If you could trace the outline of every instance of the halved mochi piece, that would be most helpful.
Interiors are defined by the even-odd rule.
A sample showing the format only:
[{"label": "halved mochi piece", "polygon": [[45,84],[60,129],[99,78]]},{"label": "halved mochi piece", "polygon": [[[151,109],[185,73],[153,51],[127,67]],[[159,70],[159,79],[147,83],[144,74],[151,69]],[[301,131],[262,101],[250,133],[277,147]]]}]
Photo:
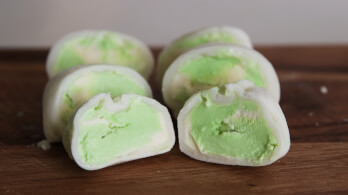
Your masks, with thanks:
[{"label": "halved mochi piece", "polygon": [[178,131],[180,148],[182,152],[195,159],[214,163],[230,165],[257,166],[262,166],[270,164],[282,157],[288,152],[290,145],[290,138],[287,123],[283,113],[277,101],[271,95],[268,91],[263,88],[257,87],[249,81],[244,80],[239,82],[228,84],[198,92],[188,99],[178,116]]},{"label": "halved mochi piece", "polygon": [[175,115],[177,115],[187,99],[196,92],[202,90],[221,85],[242,80],[247,80],[251,81],[257,86],[263,87],[270,91],[270,92],[278,102],[280,98],[280,87],[277,75],[271,63],[257,51],[243,47],[227,44],[212,44],[203,46],[187,52],[175,60],[166,72],[163,80],[162,93],[166,104],[173,110]]},{"label": "halved mochi piece", "polygon": [[252,49],[252,44],[248,35],[242,30],[236,27],[228,26],[214,26],[200,29],[183,35],[172,42],[160,53],[157,65],[156,80],[159,87],[162,82],[163,76],[170,65],[176,58],[185,52],[198,46],[211,43],[229,43],[244,46]]},{"label": "halved mochi piece", "polygon": [[97,64],[112,64],[125,66],[135,70],[147,79],[152,71],[154,64],[153,56],[149,48],[141,41],[128,35],[117,32],[102,30],[85,30],[68,34],[61,38],[58,42],[54,44],[49,53],[46,65],[46,70],[49,77],[50,78],[60,72],[72,67],[80,65]]},{"label": "halved mochi piece", "polygon": [[94,170],[99,169],[116,164],[160,154],[170,151],[174,144],[175,140],[173,125],[167,108],[163,106],[155,100],[147,97],[131,94],[122,95],[112,100],[111,95],[102,93],[93,97],[78,109],[63,137],[63,143],[65,148],[70,155],[81,168],[88,170]]},{"label": "halved mochi piece", "polygon": [[135,71],[129,68],[115,65],[87,65],[73,68],[63,72],[50,79],[45,88],[43,99],[43,123],[44,133],[48,141],[53,142],[61,142],[62,135],[65,129],[69,117],[79,106],[87,101],[94,95],[104,92],[110,92],[112,97],[115,97],[124,94],[135,94],[152,97],[151,88],[143,77]]}]

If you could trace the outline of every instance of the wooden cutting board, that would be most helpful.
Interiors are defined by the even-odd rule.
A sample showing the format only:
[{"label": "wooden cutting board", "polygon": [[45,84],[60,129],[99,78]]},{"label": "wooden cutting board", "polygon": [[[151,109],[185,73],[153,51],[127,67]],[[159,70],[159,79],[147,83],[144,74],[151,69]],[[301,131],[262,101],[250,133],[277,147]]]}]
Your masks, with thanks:
[{"label": "wooden cutting board", "polygon": [[[68,157],[61,144],[54,144],[50,150],[44,151],[34,145],[44,138],[42,128],[42,93],[47,80],[44,67],[47,50],[0,50],[0,194],[37,194],[95,193],[162,194],[238,194],[261,192],[266,193],[337,193],[348,194],[348,46],[294,47],[260,47],[256,48],[274,64],[280,79],[282,91],[281,105],[288,122],[292,143],[290,151],[286,156],[270,166],[256,168],[248,167],[216,165],[193,160],[180,152],[177,143],[172,151],[166,154],[135,161],[92,172],[82,170]],[[155,97],[161,101],[159,90],[154,89]],[[321,93],[320,87],[327,87],[328,94]],[[154,54],[158,54],[159,49],[154,49]]]}]

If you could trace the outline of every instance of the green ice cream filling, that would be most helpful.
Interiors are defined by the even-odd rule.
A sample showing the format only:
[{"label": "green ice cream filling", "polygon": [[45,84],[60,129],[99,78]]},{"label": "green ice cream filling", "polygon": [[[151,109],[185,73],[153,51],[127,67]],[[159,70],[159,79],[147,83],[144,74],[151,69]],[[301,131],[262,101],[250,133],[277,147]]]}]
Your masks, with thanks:
[{"label": "green ice cream filling", "polygon": [[117,112],[113,112],[105,108],[103,100],[93,107],[89,109],[79,118],[80,132],[78,139],[78,149],[79,155],[84,162],[91,165],[101,164],[135,151],[150,143],[156,133],[161,131],[161,125],[158,111],[146,103],[139,99],[133,99],[127,109]]},{"label": "green ice cream filling", "polygon": [[184,75],[187,80],[187,85],[181,86],[180,90],[175,89],[176,93],[177,94],[173,94],[175,100],[184,101],[186,100],[194,93],[201,90],[245,79],[253,82],[257,86],[264,87],[264,80],[260,72],[259,64],[253,60],[243,56],[234,55],[226,51],[222,50],[218,50],[214,55],[202,55],[196,58],[183,62],[183,65],[178,69],[178,73]]},{"label": "green ice cream filling", "polygon": [[125,75],[118,73],[114,71],[105,71],[103,72],[89,72],[81,75],[73,80],[66,91],[62,101],[63,105],[63,109],[61,113],[61,118],[63,122],[67,123],[69,117],[72,112],[83,103],[89,100],[91,97],[100,93],[111,93],[112,98],[119,96],[123,94],[135,94],[140,95],[147,96],[146,90],[135,81],[130,78],[130,76]]},{"label": "green ice cream filling", "polygon": [[141,50],[141,48],[132,41],[116,33],[112,32],[102,32],[98,33],[78,36],[66,41],[59,49],[56,63],[53,68],[55,73],[61,72],[63,70],[80,65],[91,64],[113,64],[125,66],[132,68],[141,73],[142,72],[146,62],[146,58]]},{"label": "green ice cream filling", "polygon": [[239,159],[250,160],[254,162],[259,162],[270,156],[278,145],[275,137],[267,125],[262,115],[262,111],[259,105],[253,101],[237,98],[230,104],[224,105],[213,102],[207,94],[201,94],[202,101],[194,107],[190,117],[192,128],[191,134],[199,149],[202,153],[225,156]]},{"label": "green ice cream filling", "polygon": [[230,33],[221,31],[216,31],[218,32],[208,32],[197,34],[190,35],[183,38],[177,41],[168,49],[166,53],[163,53],[163,56],[160,56],[160,62],[161,66],[158,67],[161,75],[163,76],[164,73],[171,63],[180,55],[186,51],[193,48],[204,44],[213,43],[229,43],[241,45],[243,44]]}]

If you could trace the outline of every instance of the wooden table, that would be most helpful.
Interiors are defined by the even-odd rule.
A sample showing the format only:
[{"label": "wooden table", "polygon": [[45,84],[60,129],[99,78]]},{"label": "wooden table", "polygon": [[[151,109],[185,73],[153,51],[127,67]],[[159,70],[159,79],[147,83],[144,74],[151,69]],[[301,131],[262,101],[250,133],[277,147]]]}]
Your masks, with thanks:
[{"label": "wooden table", "polygon": [[[178,194],[239,194],[256,192],[269,193],[316,193],[320,192],[348,194],[348,46],[332,46],[300,47],[292,47],[257,47],[274,65],[280,78],[282,91],[281,105],[289,125],[292,143],[290,151],[286,156],[270,166],[256,168],[248,167],[216,165],[193,160],[180,152],[177,145],[167,154],[127,163],[92,172],[82,170],[68,157],[61,144],[54,144],[50,150],[44,151],[36,147],[36,143],[43,139],[41,105],[43,89],[47,79],[44,66],[47,50],[0,50],[0,194],[37,194],[95,193]],[[321,86],[327,86],[328,94],[322,94],[320,90]],[[156,98],[160,98],[159,90],[154,90]],[[158,54],[159,49],[154,49],[154,54]]]}]

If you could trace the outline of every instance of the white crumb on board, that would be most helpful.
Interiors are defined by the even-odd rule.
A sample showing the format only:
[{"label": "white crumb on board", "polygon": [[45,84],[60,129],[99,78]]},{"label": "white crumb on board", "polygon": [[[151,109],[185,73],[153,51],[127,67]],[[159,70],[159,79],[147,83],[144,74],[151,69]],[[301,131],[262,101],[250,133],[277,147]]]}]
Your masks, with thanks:
[{"label": "white crumb on board", "polygon": [[51,147],[50,142],[47,140],[43,140],[37,143],[37,147],[38,147],[44,151],[46,151],[50,149]]},{"label": "white crumb on board", "polygon": [[319,122],[316,122],[315,125],[317,128],[319,126]]},{"label": "white crumb on board", "polygon": [[314,113],[313,112],[309,112],[308,115],[309,116],[313,116]]},{"label": "white crumb on board", "polygon": [[323,86],[320,87],[320,92],[323,94],[327,94],[328,92],[328,88],[327,87],[323,85]]}]

